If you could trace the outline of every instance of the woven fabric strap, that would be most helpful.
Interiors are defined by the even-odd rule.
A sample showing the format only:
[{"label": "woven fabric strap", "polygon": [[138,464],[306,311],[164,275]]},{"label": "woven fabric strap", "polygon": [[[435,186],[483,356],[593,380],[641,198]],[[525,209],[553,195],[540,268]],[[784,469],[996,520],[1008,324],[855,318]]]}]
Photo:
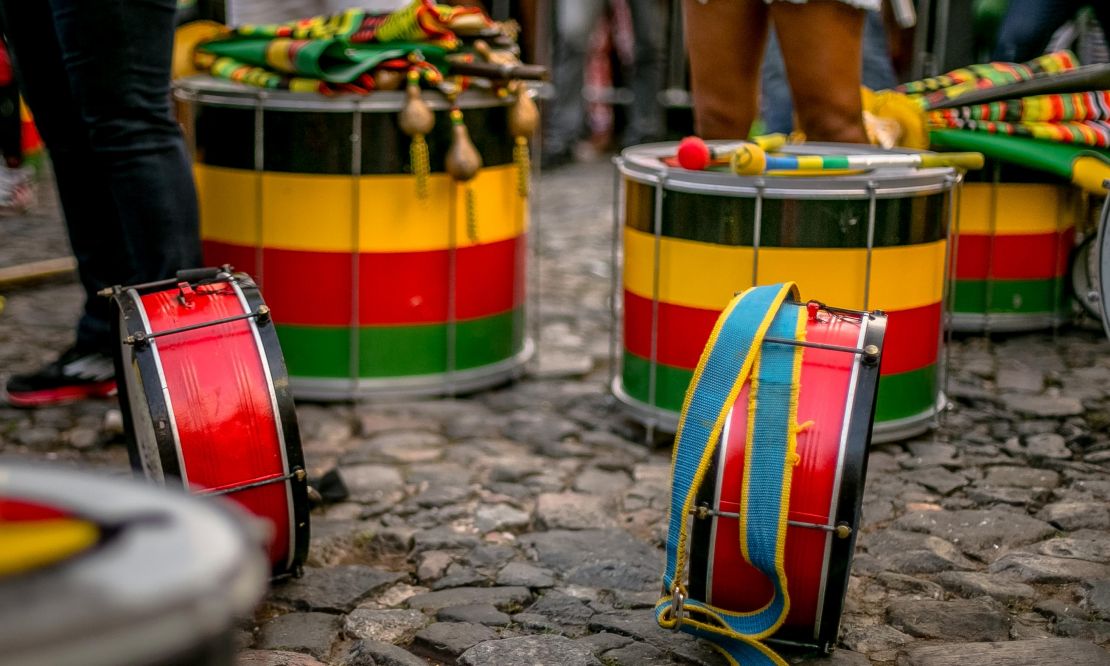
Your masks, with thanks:
[{"label": "woven fabric strap", "polygon": [[[705,347],[685,398],[674,449],[666,566],[663,578],[665,593],[655,607],[658,624],[707,638],[735,665],[785,665],[785,661],[759,641],[777,631],[789,612],[790,604],[784,567],[784,549],[790,488],[796,447],[798,387],[803,347],[777,343],[762,344],[765,337],[793,340],[805,339],[806,310],[786,297],[798,298],[794,283],[751,288],[734,299],[721,314]],[[739,523],[740,549],[745,560],[772,583],[773,597],[764,607],[748,613],[717,608],[700,600],[685,599],[682,611],[675,618],[675,601],[686,594],[685,579],[689,520],[699,490],[714,457],[727,416],[741,390],[750,378],[749,405]]]}]

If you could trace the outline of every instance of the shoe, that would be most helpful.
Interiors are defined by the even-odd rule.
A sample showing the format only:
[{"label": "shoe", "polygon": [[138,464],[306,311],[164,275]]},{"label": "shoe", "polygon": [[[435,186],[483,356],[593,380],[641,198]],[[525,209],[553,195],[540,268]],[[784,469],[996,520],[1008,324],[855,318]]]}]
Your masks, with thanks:
[{"label": "shoe", "polygon": [[12,376],[6,386],[9,404],[16,407],[35,407],[53,405],[95,397],[108,397],[116,392],[115,371],[112,357],[100,351],[82,351],[74,347],[66,351],[55,361],[32,373]]}]

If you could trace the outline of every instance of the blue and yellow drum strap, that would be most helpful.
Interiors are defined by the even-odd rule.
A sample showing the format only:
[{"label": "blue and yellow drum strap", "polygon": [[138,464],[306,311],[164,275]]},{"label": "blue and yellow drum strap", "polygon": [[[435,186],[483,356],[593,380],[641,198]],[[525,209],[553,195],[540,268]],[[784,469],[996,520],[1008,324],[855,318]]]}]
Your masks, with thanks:
[{"label": "blue and yellow drum strap", "polygon": [[[785,304],[787,297],[798,297],[794,283],[751,288],[733,300],[718,319],[691,382],[681,414],[673,458],[673,481],[664,582],[666,594],[655,607],[658,624],[672,629],[677,624],[687,632],[710,639],[735,664],[786,664],[772,651],[758,642],[778,629],[790,610],[784,566],[784,549],[791,478],[795,453],[798,392],[802,347],[782,344],[762,344],[765,337],[794,340],[805,339],[806,309],[795,304]],[[699,489],[713,458],[728,413],[747,379],[751,378],[740,518],[740,548],[744,558],[773,584],[774,593],[768,605],[753,612],[739,613],[713,607],[698,600],[686,600],[679,618],[674,618],[674,605],[680,592],[685,597],[684,568],[687,556],[688,522]]]}]

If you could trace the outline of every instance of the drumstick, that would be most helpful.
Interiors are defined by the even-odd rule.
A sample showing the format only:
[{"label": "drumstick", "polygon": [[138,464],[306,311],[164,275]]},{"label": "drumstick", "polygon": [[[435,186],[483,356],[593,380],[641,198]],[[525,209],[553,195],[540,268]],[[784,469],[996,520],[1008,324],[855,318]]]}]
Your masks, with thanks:
[{"label": "drumstick", "polygon": [[703,170],[714,162],[724,163],[730,159],[732,153],[741,146],[753,143],[766,151],[777,150],[786,144],[787,138],[785,134],[770,134],[752,138],[751,142],[737,142],[716,146],[710,146],[701,138],[694,136],[689,136],[680,141],[676,154],[679,165],[686,169],[693,170]]},{"label": "drumstick", "polygon": [[984,156],[978,152],[955,153],[915,153],[911,154],[887,153],[848,155],[767,155],[765,151],[754,144],[739,147],[734,153],[730,162],[731,170],[738,175],[756,175],[772,171],[785,171],[792,170],[803,171],[852,170],[892,167],[926,168],[939,167],[957,167],[967,170],[983,168]]}]

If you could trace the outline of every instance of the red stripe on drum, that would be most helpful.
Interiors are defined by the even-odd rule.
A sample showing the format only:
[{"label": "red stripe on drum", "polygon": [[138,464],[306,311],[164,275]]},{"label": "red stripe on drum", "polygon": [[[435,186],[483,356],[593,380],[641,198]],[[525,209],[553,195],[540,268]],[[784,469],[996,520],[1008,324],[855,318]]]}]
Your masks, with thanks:
[{"label": "red stripe on drum", "polygon": [[[284,474],[283,456],[270,391],[255,338],[248,322],[242,320],[164,336],[154,343],[160,357],[184,466],[183,475],[194,489],[225,488]],[[153,332],[210,322],[245,312],[235,292],[225,285],[194,297],[189,307],[179,304],[176,289],[143,295],[141,299]],[[291,536],[286,483],[275,483],[229,494],[230,498],[271,523],[270,562],[287,562]]]},{"label": "red stripe on drum", "polygon": [[[941,303],[935,303],[921,307],[887,312],[888,321],[881,371],[882,375],[895,374],[925,367],[936,362],[942,315]],[[719,311],[696,308],[659,301],[656,343],[656,359],[658,363],[691,370],[696,367],[702,351],[719,315]],[[646,359],[651,359],[652,301],[624,290],[624,344],[628,351]]]},{"label": "red stripe on drum", "polygon": [[1069,257],[1074,241],[1074,230],[1070,228],[1056,233],[1017,235],[997,235],[961,234],[956,241],[955,278],[965,280],[978,280],[990,278],[1007,279],[1046,279],[1065,275],[1069,266]]},{"label": "red stripe on drum", "polygon": [[[280,324],[320,326],[346,326],[352,323],[352,301],[355,282],[352,254],[288,250],[269,248],[263,249],[261,271],[254,263],[255,249],[247,247],[213,241],[204,241],[205,261],[211,264],[233,263],[237,269],[244,265],[254,268],[275,321]],[[358,255],[358,325],[398,325],[443,323],[449,320],[448,304],[451,280],[451,252],[446,250],[420,252],[364,253]],[[512,239],[462,248],[455,251],[455,318],[461,320],[485,317],[509,311],[523,303],[526,242],[523,235]]]}]

